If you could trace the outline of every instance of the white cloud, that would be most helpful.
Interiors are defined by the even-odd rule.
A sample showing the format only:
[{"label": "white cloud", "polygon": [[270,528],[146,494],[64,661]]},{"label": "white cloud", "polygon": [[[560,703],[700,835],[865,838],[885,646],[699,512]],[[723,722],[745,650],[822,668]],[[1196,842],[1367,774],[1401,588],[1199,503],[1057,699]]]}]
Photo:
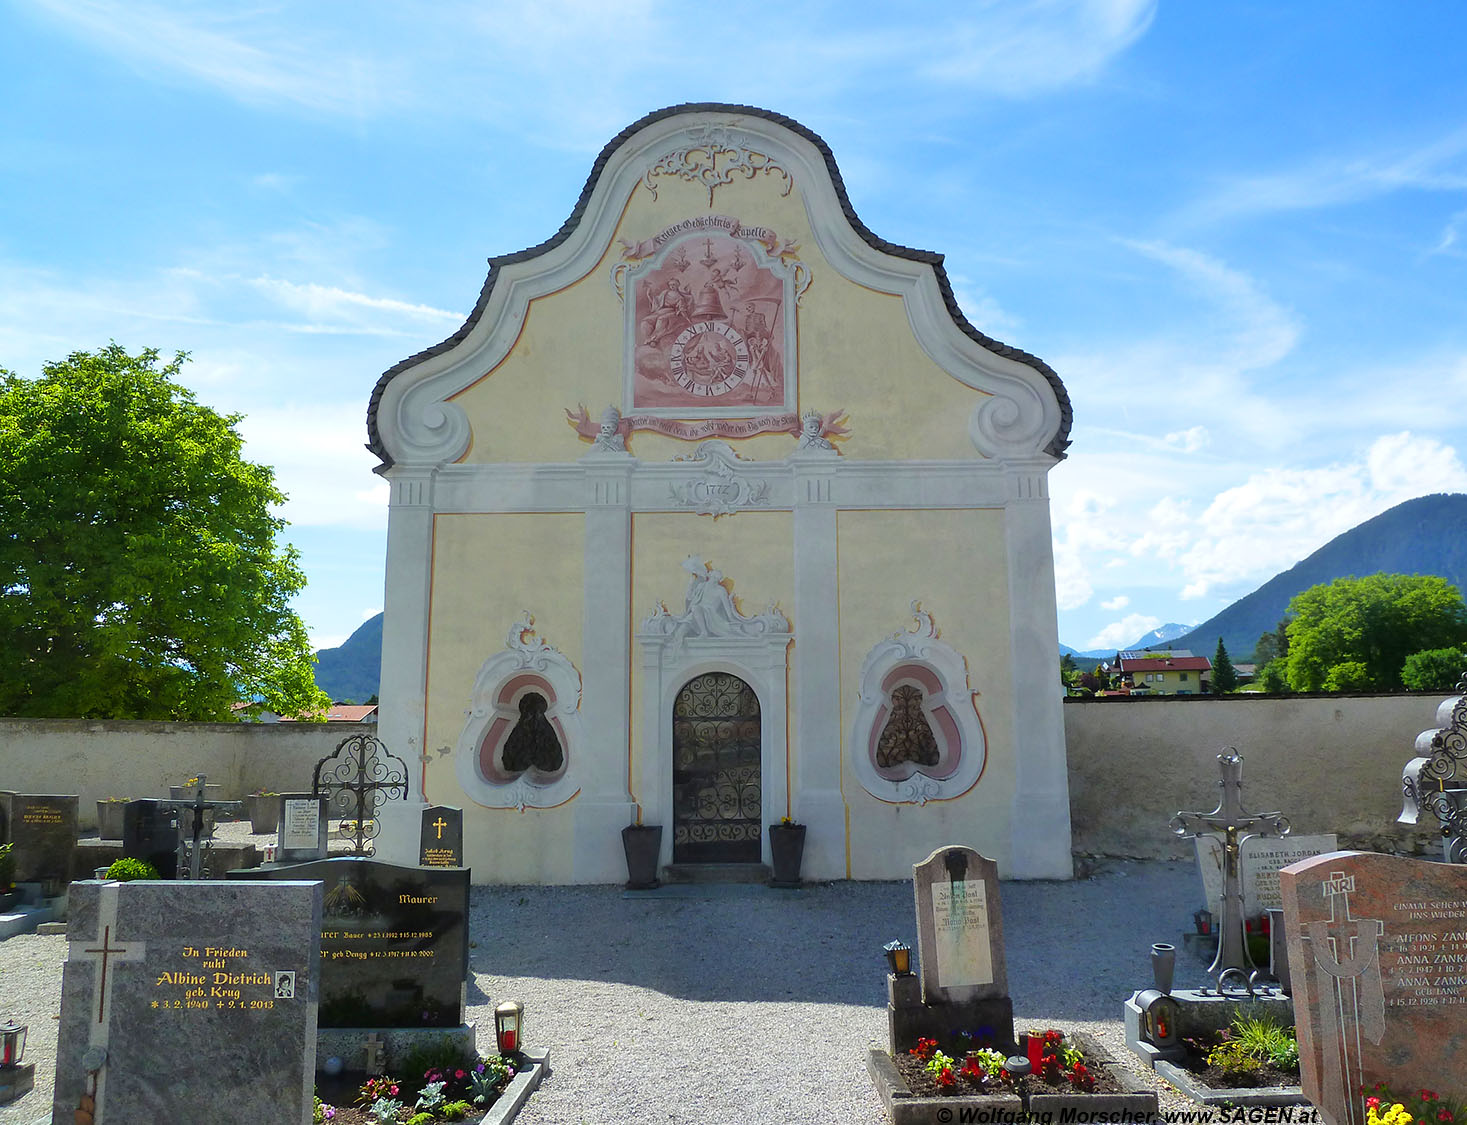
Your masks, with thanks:
[{"label": "white cloud", "polygon": [[1106,648],[1119,649],[1133,643],[1140,637],[1164,623],[1160,618],[1148,615],[1133,613],[1105,627],[1085,644],[1086,650],[1096,650]]},{"label": "white cloud", "polygon": [[250,279],[248,284],[289,310],[310,318],[311,326],[325,331],[334,328],[353,331],[370,330],[382,320],[382,313],[414,320],[458,325],[466,318],[460,313],[346,290],[338,287],[311,283],[299,284],[268,277]]},{"label": "white cloud", "polygon": [[289,497],[280,515],[296,526],[346,526],[371,530],[385,529],[389,485],[371,472],[377,461],[365,448],[364,406],[358,401],[302,406],[259,406],[251,409],[238,428],[246,439],[245,458],[275,467],[277,484]]},{"label": "white cloud", "polygon": [[1100,609],[1108,611],[1117,611],[1126,608],[1130,603],[1130,598],[1125,595],[1118,595],[1118,596],[1100,603]]},{"label": "white cloud", "polygon": [[390,89],[401,81],[398,64],[379,54],[374,57],[343,47],[343,37],[315,33],[296,22],[272,19],[270,9],[161,4],[137,0],[32,0],[54,20],[100,50],[122,60],[149,77],[174,76],[216,89],[249,104],[289,104],[331,114],[369,116],[391,98]]},{"label": "white cloud", "polygon": [[1194,453],[1204,448],[1210,443],[1210,436],[1206,427],[1197,425],[1184,430],[1166,434],[1164,440],[1165,444],[1185,453]]}]

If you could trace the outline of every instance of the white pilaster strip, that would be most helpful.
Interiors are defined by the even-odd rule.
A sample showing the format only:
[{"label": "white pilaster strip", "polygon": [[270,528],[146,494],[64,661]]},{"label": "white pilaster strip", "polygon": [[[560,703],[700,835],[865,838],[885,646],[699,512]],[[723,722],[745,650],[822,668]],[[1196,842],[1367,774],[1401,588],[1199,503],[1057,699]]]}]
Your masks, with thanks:
[{"label": "white pilaster strip", "polygon": [[1005,508],[1005,537],[1007,553],[1010,619],[1012,688],[1011,692],[1016,781],[1011,813],[1012,854],[1003,874],[1007,879],[1073,878],[1068,787],[1061,690],[1058,677],[1058,641],[1053,552],[1047,486],[1048,458],[1009,462],[1010,496]]}]

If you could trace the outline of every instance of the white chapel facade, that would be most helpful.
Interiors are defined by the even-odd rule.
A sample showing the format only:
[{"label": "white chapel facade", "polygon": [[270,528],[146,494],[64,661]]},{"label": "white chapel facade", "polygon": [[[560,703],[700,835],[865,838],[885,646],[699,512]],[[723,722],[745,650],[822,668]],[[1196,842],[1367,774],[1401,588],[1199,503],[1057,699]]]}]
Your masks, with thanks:
[{"label": "white chapel facade", "polygon": [[649,114],[603,149],[571,218],[547,243],[495,259],[475,310],[453,337],[385,372],[371,397],[369,437],[391,487],[379,734],[410,765],[411,801],[385,818],[379,855],[414,861],[422,802],[463,807],[465,860],[478,882],[624,882],[621,828],[636,823],[662,825],[662,863],[769,862],[768,829],[787,817],[806,826],[804,878],[897,879],[939,845],[963,842],[996,859],[1004,878],[1068,878],[1072,873],[1047,475],[1067,446],[1071,410],[1061,380],[1040,360],[981,335],[959,313],[938,255],[884,243],[855,217],[827,145],[791,119],[748,107],[692,104]]}]

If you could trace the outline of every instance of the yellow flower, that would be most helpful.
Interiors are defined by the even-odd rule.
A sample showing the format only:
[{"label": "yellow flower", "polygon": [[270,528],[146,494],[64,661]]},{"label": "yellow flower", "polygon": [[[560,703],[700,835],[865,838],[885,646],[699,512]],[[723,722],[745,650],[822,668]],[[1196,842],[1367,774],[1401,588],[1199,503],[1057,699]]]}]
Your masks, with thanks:
[{"label": "yellow flower", "polygon": [[1401,1103],[1394,1103],[1386,1113],[1380,1114],[1374,1106],[1367,1107],[1367,1125],[1412,1125],[1412,1116]]}]

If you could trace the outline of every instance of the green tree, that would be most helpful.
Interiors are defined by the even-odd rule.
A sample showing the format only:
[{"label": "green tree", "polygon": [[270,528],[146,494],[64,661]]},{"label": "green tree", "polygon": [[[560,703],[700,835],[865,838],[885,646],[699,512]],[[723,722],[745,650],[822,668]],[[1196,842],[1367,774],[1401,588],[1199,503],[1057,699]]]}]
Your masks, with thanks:
[{"label": "green tree", "polygon": [[1413,654],[1407,658],[1402,671],[1402,682],[1409,690],[1424,691],[1452,691],[1467,671],[1467,653],[1459,648],[1442,648],[1421,651]]},{"label": "green tree", "polygon": [[1256,644],[1254,655],[1254,661],[1260,668],[1275,660],[1287,658],[1289,646],[1287,628],[1290,620],[1286,615],[1278,624],[1275,631],[1263,633]]},{"label": "green tree", "polygon": [[1078,667],[1071,653],[1064,653],[1060,662],[1061,682],[1067,689],[1073,687],[1080,675]]},{"label": "green tree", "polygon": [[1467,641],[1467,609],[1458,590],[1439,576],[1380,574],[1357,578],[1344,578],[1300,592],[1289,604],[1288,653],[1285,662],[1287,682],[1294,691],[1401,690],[1403,669],[1407,656],[1425,648],[1453,647]]},{"label": "green tree", "polygon": [[50,365],[33,381],[0,369],[0,652],[0,714],[23,716],[228,720],[235,701],[263,698],[263,705],[286,715],[325,710],[330,701],[314,685],[309,637],[288,602],[306,583],[294,548],[275,544],[284,523],[270,512],[285,500],[268,468],[242,460],[237,417],[215,414],[175,381],[186,355],[160,366],[156,349],[132,356],[115,343],[95,354],[79,352]]},{"label": "green tree", "polygon": [[1275,659],[1264,665],[1257,675],[1256,682],[1264,693],[1279,694],[1285,693],[1290,689],[1285,673],[1285,662],[1279,659]]},{"label": "green tree", "polygon": [[1212,663],[1211,680],[1211,691],[1215,694],[1222,694],[1234,691],[1238,685],[1238,676],[1221,637],[1219,639]]}]

